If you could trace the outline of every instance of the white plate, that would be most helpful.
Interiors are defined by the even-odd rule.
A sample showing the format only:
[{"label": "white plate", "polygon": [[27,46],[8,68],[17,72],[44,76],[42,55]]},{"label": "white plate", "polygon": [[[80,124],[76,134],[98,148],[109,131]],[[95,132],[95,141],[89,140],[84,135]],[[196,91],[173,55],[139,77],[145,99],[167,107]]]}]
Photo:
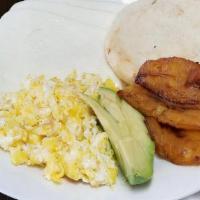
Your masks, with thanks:
[{"label": "white plate", "polygon": [[[20,81],[24,79],[27,74],[38,74],[43,73],[49,75],[57,75],[62,77],[74,68],[81,71],[96,72],[104,76],[110,76],[115,78],[113,74],[105,62],[103,48],[104,38],[108,28],[116,13],[123,6],[116,3],[106,3],[106,1],[57,0],[29,0],[29,1],[18,4],[0,20],[0,42],[1,46],[0,51],[0,91],[12,90],[18,87]],[[42,170],[23,166],[15,167],[11,165],[7,153],[0,151],[0,191],[6,194],[21,200],[62,200],[66,199],[73,200],[113,200],[129,199],[144,200],[168,200],[179,199],[198,191],[200,188],[200,169],[197,167],[183,167],[177,166],[156,158],[155,163],[153,180],[148,184],[143,186],[131,187],[124,182],[120,174],[117,184],[112,188],[107,187],[93,188],[85,184],[79,183],[75,184],[65,181],[59,185],[49,182],[42,177]]]}]

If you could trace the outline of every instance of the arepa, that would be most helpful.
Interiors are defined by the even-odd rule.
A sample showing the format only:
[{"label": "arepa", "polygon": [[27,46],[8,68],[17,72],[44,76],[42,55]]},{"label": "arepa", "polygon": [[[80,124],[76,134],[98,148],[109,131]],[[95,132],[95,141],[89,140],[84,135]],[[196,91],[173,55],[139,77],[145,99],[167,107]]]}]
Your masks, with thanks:
[{"label": "arepa", "polygon": [[107,61],[119,78],[126,83],[131,83],[134,76],[138,71],[139,67],[147,60],[173,56],[182,57],[196,61],[200,61],[200,41],[199,37],[200,33],[200,1],[198,0],[155,0],[140,0],[129,5],[122,10],[116,18],[111,27],[106,39],[105,48],[105,53]]}]

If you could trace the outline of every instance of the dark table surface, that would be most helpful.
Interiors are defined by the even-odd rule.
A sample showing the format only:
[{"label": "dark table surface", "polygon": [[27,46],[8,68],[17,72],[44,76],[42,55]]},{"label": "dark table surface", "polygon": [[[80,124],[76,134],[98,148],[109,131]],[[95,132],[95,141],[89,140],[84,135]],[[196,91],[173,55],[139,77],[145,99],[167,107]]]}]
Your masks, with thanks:
[{"label": "dark table surface", "polygon": [[[19,0],[0,0],[0,16],[1,16],[10,9],[11,6],[15,3],[21,1]],[[0,193],[0,200],[14,200],[14,199]]]}]

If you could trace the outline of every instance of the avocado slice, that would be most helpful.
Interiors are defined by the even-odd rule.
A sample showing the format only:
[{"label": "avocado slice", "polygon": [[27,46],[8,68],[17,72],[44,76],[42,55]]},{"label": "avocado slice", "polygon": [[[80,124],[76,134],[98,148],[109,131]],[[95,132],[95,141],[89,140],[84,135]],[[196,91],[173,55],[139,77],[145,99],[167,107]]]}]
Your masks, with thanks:
[{"label": "avocado slice", "polygon": [[118,161],[124,175],[128,179],[129,184],[134,185],[141,184],[146,182],[150,180],[153,174],[153,163],[155,148],[154,144],[148,135],[148,131],[146,127],[144,122],[144,118],[138,111],[133,108],[123,100],[119,98],[117,94],[113,91],[109,89],[104,88],[100,88],[99,91],[100,97],[98,101],[86,95],[82,95],[82,99],[92,108],[100,122],[102,126],[108,135]]}]

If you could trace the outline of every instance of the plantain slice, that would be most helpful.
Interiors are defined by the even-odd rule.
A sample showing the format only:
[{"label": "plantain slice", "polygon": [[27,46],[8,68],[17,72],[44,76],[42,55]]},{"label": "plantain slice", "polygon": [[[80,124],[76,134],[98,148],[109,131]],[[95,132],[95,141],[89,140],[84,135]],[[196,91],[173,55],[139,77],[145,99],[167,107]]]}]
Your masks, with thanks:
[{"label": "plantain slice", "polygon": [[196,109],[200,109],[200,64],[183,58],[173,57],[168,58],[161,58],[157,60],[150,60],[145,62],[141,67],[136,77],[135,82],[139,84],[150,91],[158,98],[162,100],[166,104],[171,107],[187,108]]},{"label": "plantain slice", "polygon": [[128,103],[142,113],[143,115],[156,118],[158,121],[164,124],[167,124],[176,128],[184,129],[189,130],[200,130],[200,110],[186,109],[173,109],[168,107],[162,102],[158,99],[155,98],[150,92],[139,85],[135,84],[131,85],[133,86],[129,86],[122,90],[118,91],[118,95],[128,102]]},{"label": "plantain slice", "polygon": [[180,165],[200,165],[200,131],[191,131],[176,129],[172,128],[172,127],[160,124],[156,119],[151,117],[147,117],[146,120],[146,124],[150,134],[155,143],[156,149],[156,153],[162,158],[172,162],[172,163]]}]

